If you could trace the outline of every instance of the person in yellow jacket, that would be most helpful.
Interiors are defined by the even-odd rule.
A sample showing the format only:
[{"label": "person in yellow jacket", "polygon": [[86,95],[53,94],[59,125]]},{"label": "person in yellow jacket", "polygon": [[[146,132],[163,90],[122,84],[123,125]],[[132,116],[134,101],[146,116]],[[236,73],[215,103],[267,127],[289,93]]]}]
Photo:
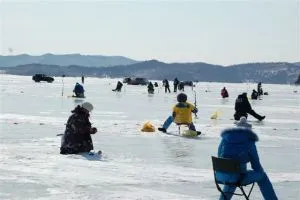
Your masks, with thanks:
[{"label": "person in yellow jacket", "polygon": [[[181,94],[178,94],[177,99],[178,103],[173,107],[173,111],[172,116],[169,116],[166,120],[161,128],[158,128],[158,130],[163,132],[166,133],[168,128],[171,124],[173,122],[174,122],[179,125],[181,124],[185,124],[188,125],[189,129],[189,130],[196,131],[195,127],[192,121],[192,113],[196,113],[199,111],[198,110],[195,106],[188,102],[187,101],[187,95],[183,93],[179,93]],[[197,131],[197,134],[199,135],[202,133]]]}]

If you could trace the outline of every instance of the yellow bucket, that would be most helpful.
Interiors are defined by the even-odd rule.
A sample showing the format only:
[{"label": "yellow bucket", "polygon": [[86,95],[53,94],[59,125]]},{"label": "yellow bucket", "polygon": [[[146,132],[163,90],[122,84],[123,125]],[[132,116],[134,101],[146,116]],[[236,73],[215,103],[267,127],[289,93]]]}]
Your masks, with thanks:
[{"label": "yellow bucket", "polygon": [[141,130],[143,132],[155,132],[155,127],[148,121],[145,123],[144,124]]}]

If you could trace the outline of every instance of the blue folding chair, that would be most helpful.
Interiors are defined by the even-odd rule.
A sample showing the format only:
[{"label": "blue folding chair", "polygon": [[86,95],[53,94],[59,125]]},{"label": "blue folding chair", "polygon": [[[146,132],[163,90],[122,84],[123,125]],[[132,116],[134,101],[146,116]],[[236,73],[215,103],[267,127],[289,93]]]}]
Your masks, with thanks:
[{"label": "blue folding chair", "polygon": [[[212,156],[212,160],[214,175],[215,183],[218,190],[219,191],[220,191],[224,198],[224,199],[228,199],[227,198],[225,194],[227,193],[240,196],[244,196],[246,200],[249,200],[250,195],[254,186],[255,182],[247,184],[248,185],[241,184],[242,178],[243,180],[244,175],[245,174],[241,173],[240,166],[240,162],[237,160],[222,158],[220,158]],[[241,174],[239,180],[236,182],[228,182],[218,181],[216,177],[216,171],[222,172],[225,173],[239,173]],[[225,185],[234,186],[240,189],[242,193],[238,193],[224,192],[221,188],[219,184]],[[243,187],[249,185],[252,184],[251,188],[248,194],[247,195]]]}]

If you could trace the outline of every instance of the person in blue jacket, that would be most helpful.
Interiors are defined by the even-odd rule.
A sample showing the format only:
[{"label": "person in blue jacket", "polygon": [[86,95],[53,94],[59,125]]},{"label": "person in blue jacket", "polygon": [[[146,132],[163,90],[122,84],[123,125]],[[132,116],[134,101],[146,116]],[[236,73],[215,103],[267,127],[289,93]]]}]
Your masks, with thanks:
[{"label": "person in blue jacket", "polygon": [[[278,200],[272,185],[266,173],[260,163],[255,143],[258,141],[258,137],[251,129],[251,124],[247,124],[247,120],[245,117],[241,117],[240,121],[237,124],[238,128],[228,129],[224,130],[221,134],[222,139],[218,149],[218,157],[239,160],[241,164],[241,169],[244,173],[245,176],[242,179],[241,184],[248,184],[256,181],[265,200]],[[217,170],[216,176],[218,181],[225,182],[236,182],[240,178],[240,174],[218,172]],[[237,187],[225,185],[223,191],[233,193]],[[230,200],[233,194],[226,193],[226,200]],[[247,170],[247,164],[249,161],[251,164],[252,170]],[[221,193],[220,200],[225,199]]]},{"label": "person in blue jacket", "polygon": [[73,92],[74,92],[76,97],[84,97],[84,89],[82,85],[77,82],[74,88]]}]

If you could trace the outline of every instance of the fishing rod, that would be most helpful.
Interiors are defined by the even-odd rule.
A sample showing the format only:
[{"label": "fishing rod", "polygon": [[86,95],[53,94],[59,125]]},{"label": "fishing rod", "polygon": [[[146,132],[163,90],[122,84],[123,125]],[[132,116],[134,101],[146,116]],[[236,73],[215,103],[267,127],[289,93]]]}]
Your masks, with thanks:
[{"label": "fishing rod", "polygon": [[62,97],[64,94],[64,79],[65,75],[62,75]]},{"label": "fishing rod", "polygon": [[[197,110],[197,101],[196,92],[194,89],[194,105]],[[198,119],[197,114],[198,113],[194,113],[196,119],[197,117]]]}]

